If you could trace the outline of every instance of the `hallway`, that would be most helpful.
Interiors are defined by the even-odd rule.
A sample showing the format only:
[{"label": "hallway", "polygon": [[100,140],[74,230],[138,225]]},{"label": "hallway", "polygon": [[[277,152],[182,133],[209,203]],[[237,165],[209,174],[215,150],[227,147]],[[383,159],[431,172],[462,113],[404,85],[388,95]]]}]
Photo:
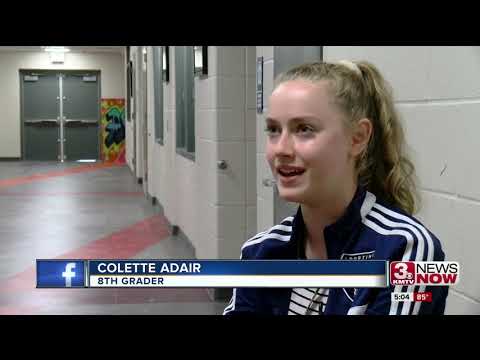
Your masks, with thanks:
[{"label": "hallway", "polygon": [[183,238],[171,236],[168,222],[143,194],[142,187],[136,183],[128,167],[98,163],[92,164],[41,162],[0,162],[0,280],[1,284],[0,301],[0,314],[221,314],[226,303],[212,301],[205,289],[36,289],[35,259],[75,258],[80,259],[128,259],[194,259],[192,247]]}]

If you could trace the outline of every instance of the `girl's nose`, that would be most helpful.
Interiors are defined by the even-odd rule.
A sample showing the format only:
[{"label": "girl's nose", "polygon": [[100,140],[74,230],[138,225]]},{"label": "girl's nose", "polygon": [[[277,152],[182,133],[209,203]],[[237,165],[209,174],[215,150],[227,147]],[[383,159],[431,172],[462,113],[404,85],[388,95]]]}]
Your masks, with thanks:
[{"label": "girl's nose", "polygon": [[293,144],[291,136],[287,132],[283,132],[278,140],[278,141],[276,145],[275,152],[276,156],[283,157],[292,157],[294,153],[293,148]]}]

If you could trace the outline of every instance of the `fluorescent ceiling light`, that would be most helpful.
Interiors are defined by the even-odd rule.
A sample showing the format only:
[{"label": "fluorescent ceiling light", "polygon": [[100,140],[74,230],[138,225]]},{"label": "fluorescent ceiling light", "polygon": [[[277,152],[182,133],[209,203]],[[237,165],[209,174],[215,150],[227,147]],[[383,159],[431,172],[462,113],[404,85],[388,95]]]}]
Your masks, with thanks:
[{"label": "fluorescent ceiling light", "polygon": [[63,46],[46,46],[45,48],[44,46],[44,51],[49,52],[58,52],[62,53],[69,52],[70,50],[70,49]]}]

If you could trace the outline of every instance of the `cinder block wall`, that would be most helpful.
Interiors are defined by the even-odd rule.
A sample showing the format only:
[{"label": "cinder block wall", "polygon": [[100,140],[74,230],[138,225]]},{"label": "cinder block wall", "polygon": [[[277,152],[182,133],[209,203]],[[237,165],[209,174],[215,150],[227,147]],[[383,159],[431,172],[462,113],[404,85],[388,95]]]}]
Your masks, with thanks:
[{"label": "cinder block wall", "polygon": [[[164,145],[160,144],[149,138],[148,155],[149,193],[157,198],[170,222],[180,228],[194,246],[197,258],[238,258],[240,245],[256,230],[255,106],[255,47],[208,47],[208,76],[195,79],[195,160],[188,159],[176,153],[175,72],[175,46],[170,49],[170,81],[164,85]],[[152,51],[148,48],[148,132],[154,135],[154,105]],[[218,160],[225,160],[229,167],[225,170],[217,169]]]},{"label": "cinder block wall", "polygon": [[328,47],[324,48],[324,59],[328,61],[343,59],[372,61],[392,85],[397,104],[404,121],[407,139],[417,171],[423,200],[423,208],[416,216],[441,239],[448,260],[460,262],[461,267],[460,285],[451,288],[446,310],[446,314],[480,314],[480,284],[474,258],[480,251],[480,245],[476,229],[480,215],[480,146],[478,139],[480,128],[480,47]]},{"label": "cinder block wall", "polygon": [[266,135],[265,130],[265,118],[268,113],[268,100],[270,95],[273,90],[274,72],[274,46],[256,46],[257,57],[263,57],[263,112],[256,115],[257,124],[256,125],[257,142],[256,157],[256,164],[257,176],[256,180],[257,198],[257,232],[263,231],[274,225],[274,196],[273,187],[263,186],[263,180],[268,179],[272,179],[272,175],[265,156]]}]

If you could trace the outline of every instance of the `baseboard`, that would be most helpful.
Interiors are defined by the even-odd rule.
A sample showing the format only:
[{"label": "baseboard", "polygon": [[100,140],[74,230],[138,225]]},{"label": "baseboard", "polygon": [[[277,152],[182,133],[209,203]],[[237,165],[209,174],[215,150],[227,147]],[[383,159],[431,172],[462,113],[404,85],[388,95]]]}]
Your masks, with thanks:
[{"label": "baseboard", "polygon": [[0,161],[21,161],[21,157],[0,157]]},{"label": "baseboard", "polygon": [[[178,235],[180,232],[180,228],[176,225],[172,225],[171,228],[171,234],[174,236],[178,236]],[[188,241],[191,243],[189,239]]]},{"label": "baseboard", "polygon": [[177,241],[183,242],[189,254],[189,258],[194,259],[196,259],[196,252],[195,248],[190,240],[186,235],[181,229],[179,226],[175,225],[170,225],[170,227],[171,235],[177,237]]},{"label": "baseboard", "polygon": [[233,288],[209,288],[208,287],[207,292],[209,296],[212,301],[225,302],[227,302],[231,300]]},{"label": "baseboard", "polygon": [[[158,210],[158,214],[159,213],[163,215],[165,214],[163,206],[158,200],[156,197],[152,197],[151,199],[152,203],[152,207]],[[171,229],[171,225],[169,225],[170,227]],[[167,220],[168,222],[168,219]]]}]

